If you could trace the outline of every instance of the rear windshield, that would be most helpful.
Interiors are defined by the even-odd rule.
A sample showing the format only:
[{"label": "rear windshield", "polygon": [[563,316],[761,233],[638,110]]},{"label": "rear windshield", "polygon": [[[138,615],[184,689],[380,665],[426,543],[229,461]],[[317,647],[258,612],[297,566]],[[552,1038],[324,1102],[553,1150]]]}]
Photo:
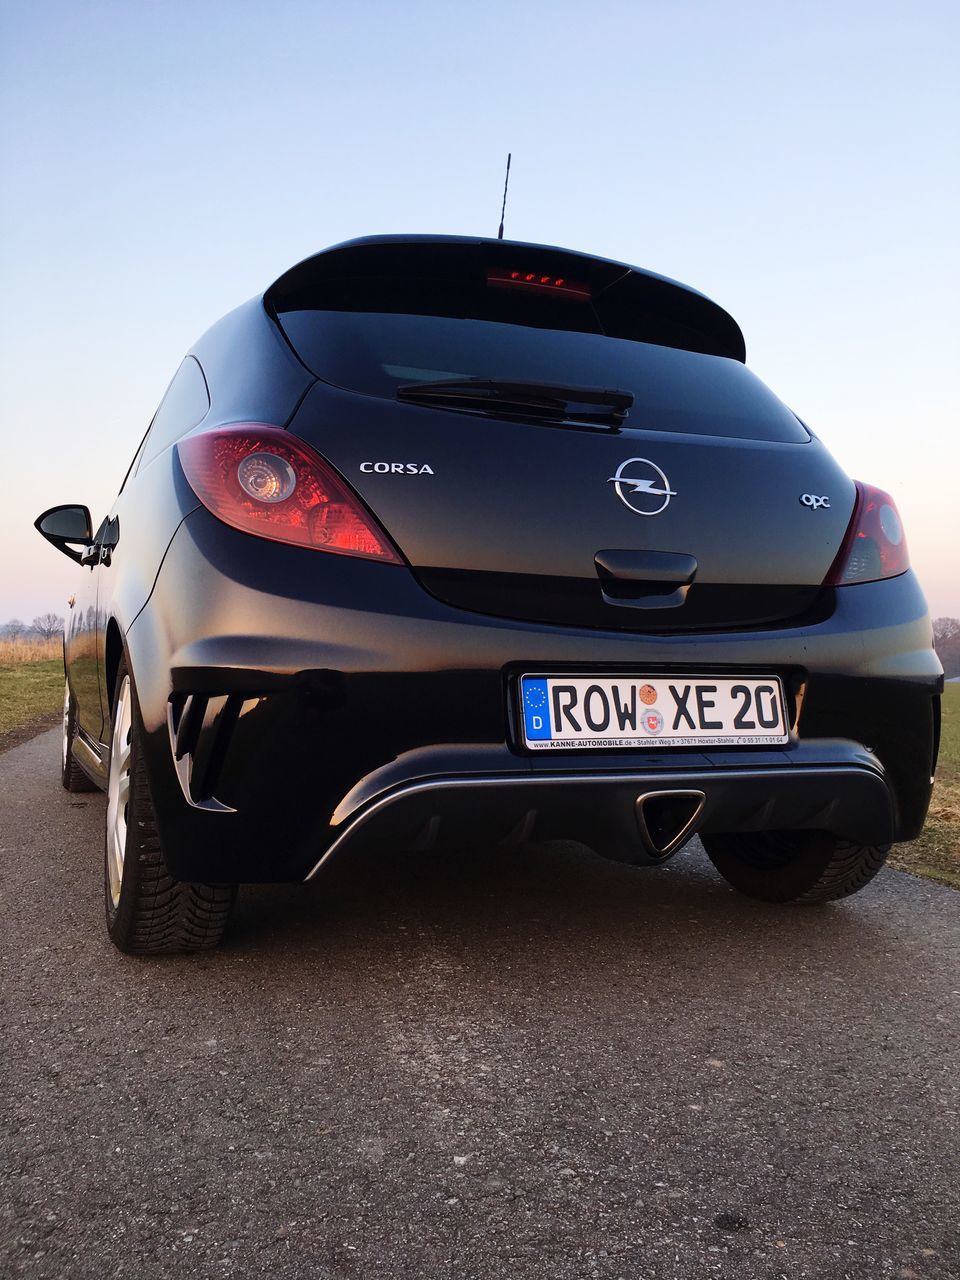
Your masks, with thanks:
[{"label": "rear windshield", "polygon": [[809,437],[797,418],[765,385],[737,360],[589,333],[482,320],[430,315],[295,309],[278,316],[288,338],[306,365],[320,378],[345,389],[394,400],[398,386],[451,379],[475,378],[541,382],[627,391],[635,397],[626,424],[628,428],[784,442],[805,442]]}]

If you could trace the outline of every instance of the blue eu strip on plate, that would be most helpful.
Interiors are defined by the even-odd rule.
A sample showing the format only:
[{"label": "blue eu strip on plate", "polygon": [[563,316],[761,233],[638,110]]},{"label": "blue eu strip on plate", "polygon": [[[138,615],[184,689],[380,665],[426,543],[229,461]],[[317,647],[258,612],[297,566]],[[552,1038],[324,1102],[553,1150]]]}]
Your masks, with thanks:
[{"label": "blue eu strip on plate", "polygon": [[522,702],[525,730],[526,741],[549,740],[551,735],[549,716],[547,679],[525,677],[522,681]]}]

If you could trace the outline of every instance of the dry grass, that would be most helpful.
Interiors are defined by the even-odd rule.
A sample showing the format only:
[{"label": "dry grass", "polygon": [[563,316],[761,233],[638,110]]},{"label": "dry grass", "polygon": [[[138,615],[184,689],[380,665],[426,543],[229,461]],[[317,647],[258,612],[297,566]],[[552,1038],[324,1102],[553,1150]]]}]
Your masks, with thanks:
[{"label": "dry grass", "polygon": [[948,683],[945,687],[942,703],[941,744],[939,765],[942,769],[955,774],[960,780],[960,684]]},{"label": "dry grass", "polygon": [[0,641],[0,667],[8,667],[26,663],[49,661],[61,657],[63,645],[61,637],[57,636],[47,640],[32,638],[23,638],[15,640],[4,639]]},{"label": "dry grass", "polygon": [[63,669],[62,660],[59,654],[56,658],[0,666],[0,746],[5,735],[26,732],[32,725],[41,728],[56,721],[62,707],[63,691]]},{"label": "dry grass", "polygon": [[63,689],[63,651],[62,638],[58,636],[47,640],[35,638],[0,639],[0,749],[14,744],[56,720],[62,707]]},{"label": "dry grass", "polygon": [[895,846],[889,860],[892,866],[939,882],[960,890],[960,782],[944,778],[938,775],[925,827],[919,839],[908,844]]},{"label": "dry grass", "polygon": [[960,684],[947,684],[942,703],[942,728],[940,758],[927,823],[919,839],[910,843],[895,846],[890,858],[890,865],[960,889]]}]

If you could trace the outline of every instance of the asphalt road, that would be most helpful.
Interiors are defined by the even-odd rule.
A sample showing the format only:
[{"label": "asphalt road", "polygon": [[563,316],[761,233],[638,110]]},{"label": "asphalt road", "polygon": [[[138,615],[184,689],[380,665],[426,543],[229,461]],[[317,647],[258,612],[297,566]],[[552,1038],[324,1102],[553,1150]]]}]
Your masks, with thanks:
[{"label": "asphalt road", "polygon": [[101,926],[101,799],[60,790],[56,730],[0,756],[3,993],[0,1272],[5,1277],[269,1277],[273,1279],[631,1280],[960,1277],[960,894],[890,871],[849,903],[799,912],[752,905],[724,888],[698,849],[657,872],[610,865],[571,845],[471,858],[395,857],[352,867],[324,885],[243,890],[231,941],[215,955],[142,961],[114,953]]}]

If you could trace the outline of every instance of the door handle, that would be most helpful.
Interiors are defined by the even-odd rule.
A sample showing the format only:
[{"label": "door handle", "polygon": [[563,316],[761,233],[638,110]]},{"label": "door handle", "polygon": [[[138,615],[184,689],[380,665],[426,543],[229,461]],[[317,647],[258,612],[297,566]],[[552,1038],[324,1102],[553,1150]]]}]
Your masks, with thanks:
[{"label": "door handle", "polygon": [[120,530],[118,517],[114,517],[108,521],[102,538],[101,547],[100,563],[108,567],[112,561],[112,552],[118,543]]}]

